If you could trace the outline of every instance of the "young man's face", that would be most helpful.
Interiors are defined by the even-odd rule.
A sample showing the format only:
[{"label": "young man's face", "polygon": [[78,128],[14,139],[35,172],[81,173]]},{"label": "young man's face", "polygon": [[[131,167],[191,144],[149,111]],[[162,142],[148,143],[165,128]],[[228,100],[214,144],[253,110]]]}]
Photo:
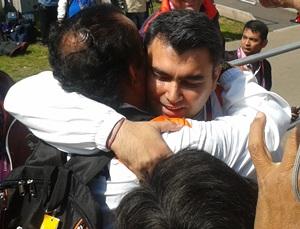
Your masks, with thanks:
[{"label": "young man's face", "polygon": [[160,38],[156,37],[148,47],[147,51],[148,55],[149,70],[148,77],[148,102],[151,108],[151,111],[158,115],[162,114],[171,117],[183,117],[192,118],[201,110],[207,101],[212,91],[215,89],[218,76],[220,72],[219,67],[214,69],[208,50],[202,49],[191,50],[179,55],[174,50],[171,46],[162,41]]},{"label": "young man's face", "polygon": [[188,9],[196,11],[199,11],[202,4],[203,0],[169,0],[172,2],[175,9]]},{"label": "young man's face", "polygon": [[243,32],[242,38],[241,41],[241,46],[243,51],[247,56],[250,55],[255,54],[260,52],[262,48],[263,48],[266,46],[267,42],[266,40],[262,40],[259,32],[254,32],[250,29],[246,28],[245,29]]}]

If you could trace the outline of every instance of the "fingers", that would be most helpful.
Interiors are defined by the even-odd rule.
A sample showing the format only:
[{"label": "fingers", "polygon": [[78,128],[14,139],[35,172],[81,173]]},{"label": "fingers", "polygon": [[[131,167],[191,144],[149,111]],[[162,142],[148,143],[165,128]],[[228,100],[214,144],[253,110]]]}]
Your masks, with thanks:
[{"label": "fingers", "polygon": [[284,151],[283,160],[282,158],[283,165],[289,168],[293,167],[296,155],[296,153],[298,149],[300,141],[300,125],[297,126],[291,130],[290,134],[286,142]]},{"label": "fingers", "polygon": [[265,7],[283,7],[298,8],[296,7],[297,5],[297,1],[299,0],[259,0],[260,4]]},{"label": "fingers", "polygon": [[257,172],[257,176],[263,175],[266,168],[270,166],[272,162],[269,156],[268,155],[269,153],[266,147],[264,139],[264,130],[266,122],[266,118],[264,114],[260,112],[259,111],[255,118],[250,127],[249,139],[249,143],[248,147],[252,160]]},{"label": "fingers", "polygon": [[173,154],[170,150],[169,148],[165,149],[161,149],[161,151],[164,153],[159,153],[159,155],[157,158],[150,161],[146,164],[134,167],[129,167],[130,170],[137,176],[140,181],[149,181],[153,173],[153,171],[158,162],[167,158]]},{"label": "fingers", "polygon": [[184,125],[176,123],[169,121],[162,121],[160,122],[148,122],[152,124],[156,129],[160,130],[161,133],[166,132],[172,132],[180,130],[183,126]]}]

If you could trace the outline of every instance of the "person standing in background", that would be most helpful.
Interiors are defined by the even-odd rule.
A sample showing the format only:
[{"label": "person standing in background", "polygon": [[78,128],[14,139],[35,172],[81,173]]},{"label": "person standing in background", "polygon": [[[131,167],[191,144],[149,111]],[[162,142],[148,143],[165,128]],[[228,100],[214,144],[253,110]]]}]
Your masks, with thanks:
[{"label": "person standing in background", "polygon": [[39,11],[40,27],[42,39],[42,43],[45,45],[49,44],[48,43],[48,40],[49,32],[51,24],[56,22],[57,18],[57,14],[58,0],[38,0],[39,6]]},{"label": "person standing in background", "polygon": [[[245,24],[240,44],[240,46],[237,50],[227,51],[225,53],[225,60],[228,61],[239,59],[255,54],[260,53],[263,48],[267,45],[268,41],[267,37],[268,35],[268,29],[267,25],[263,22],[258,20],[250,20]],[[267,90],[271,90],[272,84],[271,63],[266,59],[262,59],[249,64],[243,65],[239,67],[243,70],[251,71],[256,78],[259,85],[263,87]]]},{"label": "person standing in background", "polygon": [[182,10],[187,9],[192,10],[198,12],[202,12],[213,22],[216,27],[216,28],[220,30],[219,19],[219,14],[217,9],[216,8],[213,0],[193,0],[189,1],[179,0],[162,0],[161,3],[160,9],[153,14],[149,16],[145,23],[144,24],[140,32],[142,34],[144,34],[152,22],[159,14],[173,10]]},{"label": "person standing in background", "polygon": [[146,0],[126,0],[126,5],[127,7],[126,12],[126,16],[132,20],[136,25],[139,30],[142,26],[146,18],[146,13],[147,9],[146,4]]},{"label": "person standing in background", "polygon": [[96,5],[96,1],[94,0],[59,0],[58,2],[57,15],[57,19],[58,23],[62,23],[65,18],[68,18],[73,16],[83,9]]}]

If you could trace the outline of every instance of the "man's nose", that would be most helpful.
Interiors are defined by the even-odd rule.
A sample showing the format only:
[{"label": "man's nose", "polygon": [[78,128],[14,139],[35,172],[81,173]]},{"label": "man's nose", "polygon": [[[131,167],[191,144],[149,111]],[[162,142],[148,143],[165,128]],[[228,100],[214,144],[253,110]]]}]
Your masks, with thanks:
[{"label": "man's nose", "polygon": [[166,94],[168,101],[172,104],[174,104],[181,101],[183,98],[181,92],[180,87],[177,82],[174,82],[170,83],[170,84]]},{"label": "man's nose", "polygon": [[245,43],[246,45],[250,45],[250,40],[248,39],[246,39]]}]

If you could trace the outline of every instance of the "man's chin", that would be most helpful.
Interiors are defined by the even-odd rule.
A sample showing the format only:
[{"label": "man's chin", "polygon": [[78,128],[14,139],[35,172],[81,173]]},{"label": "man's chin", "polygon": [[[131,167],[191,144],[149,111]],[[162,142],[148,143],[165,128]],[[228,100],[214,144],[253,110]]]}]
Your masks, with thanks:
[{"label": "man's chin", "polygon": [[182,118],[180,117],[185,117],[186,113],[185,115],[184,109],[173,110],[163,109],[162,108],[162,113],[164,116],[171,117],[177,117]]},{"label": "man's chin", "polygon": [[251,51],[243,50],[244,54],[247,56],[251,55],[253,53],[249,52]]}]

